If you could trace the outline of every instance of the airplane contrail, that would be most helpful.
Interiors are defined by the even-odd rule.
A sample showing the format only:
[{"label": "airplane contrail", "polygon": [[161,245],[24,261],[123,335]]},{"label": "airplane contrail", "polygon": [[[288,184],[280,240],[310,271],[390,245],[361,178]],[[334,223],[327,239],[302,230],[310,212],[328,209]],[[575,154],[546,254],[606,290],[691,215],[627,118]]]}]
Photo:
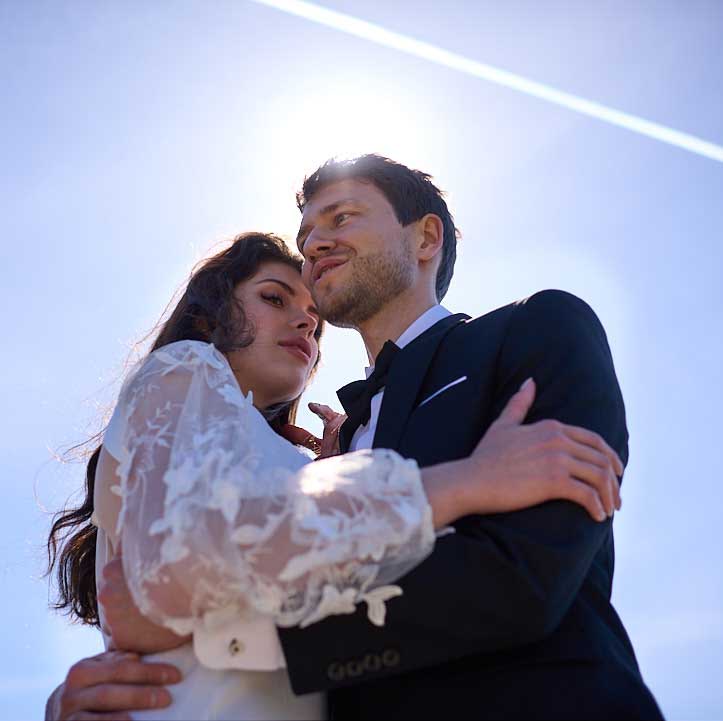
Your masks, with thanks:
[{"label": "airplane contrail", "polygon": [[387,29],[354,16],[329,9],[305,0],[251,0],[257,3],[274,8],[337,30],[435,63],[442,66],[510,88],[600,120],[716,161],[723,162],[723,147],[703,139],[616,109],[591,100],[562,91],[550,86],[443,49],[439,47]]}]

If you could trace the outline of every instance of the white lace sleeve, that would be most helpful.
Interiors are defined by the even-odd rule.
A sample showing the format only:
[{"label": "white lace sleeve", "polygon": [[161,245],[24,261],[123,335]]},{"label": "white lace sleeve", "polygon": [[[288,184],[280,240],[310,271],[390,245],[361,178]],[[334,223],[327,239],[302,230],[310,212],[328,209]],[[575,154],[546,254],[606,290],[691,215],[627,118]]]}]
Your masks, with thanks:
[{"label": "white lace sleeve", "polygon": [[385,600],[401,593],[398,587],[388,585],[423,560],[432,550],[435,539],[431,514],[417,465],[388,450],[363,451],[312,463],[273,431],[240,390],[224,357],[212,345],[184,340],[153,352],[123,387],[117,412],[121,414],[123,454],[118,470],[122,503],[117,530],[122,542],[124,567],[133,598],[145,615],[183,635],[194,631],[208,613],[250,610],[271,616],[279,626],[307,625],[333,614],[354,612],[356,603],[367,601],[370,621],[383,625]]}]

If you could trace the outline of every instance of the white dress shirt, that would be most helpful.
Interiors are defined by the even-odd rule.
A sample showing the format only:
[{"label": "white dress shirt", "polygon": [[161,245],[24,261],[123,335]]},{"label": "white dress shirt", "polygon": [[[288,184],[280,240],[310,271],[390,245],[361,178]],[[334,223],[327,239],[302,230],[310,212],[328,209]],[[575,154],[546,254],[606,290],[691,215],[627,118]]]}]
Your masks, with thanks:
[{"label": "white dress shirt", "polygon": [[[406,346],[442,319],[452,315],[450,311],[440,305],[435,305],[420,316],[403,332],[395,342],[400,349]],[[349,450],[353,451],[372,448],[375,433],[378,421],[384,393],[383,387],[371,400],[371,413],[369,422],[365,425],[358,428],[352,438]],[[365,369],[366,377],[369,378],[374,370],[374,365]]]}]

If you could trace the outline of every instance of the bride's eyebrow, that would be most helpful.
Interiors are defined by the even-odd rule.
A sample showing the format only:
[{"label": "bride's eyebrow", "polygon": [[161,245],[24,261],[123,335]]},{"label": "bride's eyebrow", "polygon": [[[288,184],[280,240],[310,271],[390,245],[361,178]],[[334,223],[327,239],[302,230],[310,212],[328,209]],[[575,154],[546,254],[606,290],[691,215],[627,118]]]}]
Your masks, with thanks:
[{"label": "bride's eyebrow", "polygon": [[296,293],[292,287],[283,281],[275,278],[266,278],[261,280],[260,280],[255,283],[256,285],[267,282],[271,282],[275,283],[279,285],[287,291],[291,295],[295,297]]}]

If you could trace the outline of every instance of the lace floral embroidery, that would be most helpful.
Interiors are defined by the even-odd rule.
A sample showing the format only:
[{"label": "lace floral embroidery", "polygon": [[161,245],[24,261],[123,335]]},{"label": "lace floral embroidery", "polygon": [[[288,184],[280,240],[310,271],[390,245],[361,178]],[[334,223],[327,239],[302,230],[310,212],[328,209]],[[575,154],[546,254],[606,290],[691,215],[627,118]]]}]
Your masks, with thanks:
[{"label": "lace floral embroidery", "polygon": [[362,451],[315,462],[274,433],[239,387],[224,357],[210,344],[184,340],[151,353],[124,385],[116,411],[122,429],[123,456],[118,463],[119,484],[111,490],[123,498],[116,528],[122,540],[125,570],[133,596],[145,615],[181,634],[190,633],[208,618],[245,609],[270,615],[281,626],[306,626],[331,615],[351,613],[364,601],[370,622],[383,626],[387,601],[403,593],[395,582],[431,552],[435,539],[431,513],[416,464],[389,450]]}]

